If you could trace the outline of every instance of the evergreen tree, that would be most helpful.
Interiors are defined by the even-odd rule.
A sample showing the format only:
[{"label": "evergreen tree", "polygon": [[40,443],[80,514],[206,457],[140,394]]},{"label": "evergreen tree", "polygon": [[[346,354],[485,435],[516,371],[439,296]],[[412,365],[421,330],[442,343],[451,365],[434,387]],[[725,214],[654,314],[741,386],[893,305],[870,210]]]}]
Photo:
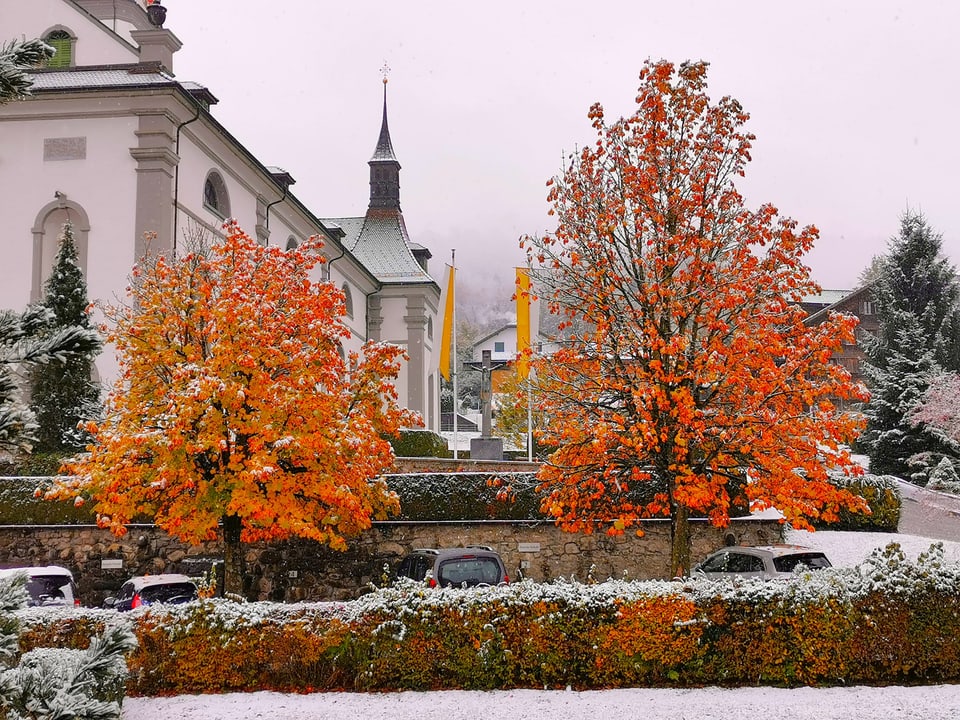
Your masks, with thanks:
[{"label": "evergreen tree", "polygon": [[944,456],[930,474],[930,479],[927,488],[953,494],[960,494],[960,476],[957,472],[952,461],[948,457]]},{"label": "evergreen tree", "polygon": [[[863,438],[870,448],[870,467],[872,473],[880,475],[889,474],[911,479],[925,485],[925,467],[916,467],[916,462],[933,451],[942,454],[946,448],[940,439],[925,426],[914,423],[911,418],[912,411],[920,405],[932,377],[939,372],[931,350],[923,350],[923,335],[916,318],[909,314],[902,320],[903,326],[894,339],[898,347],[915,347],[917,350],[894,351],[889,357],[885,368],[868,365],[865,369],[868,381],[872,388],[871,398],[867,408],[868,426]],[[919,471],[918,477],[911,477],[912,468]]]},{"label": "evergreen tree", "polygon": [[[97,418],[100,413],[100,389],[91,381],[93,353],[71,356],[62,364],[47,364],[38,366],[32,373],[32,406],[38,426],[36,450],[43,451],[81,450],[90,439],[78,426],[79,421]],[[70,326],[91,330],[87,309],[88,304],[86,282],[78,263],[72,225],[66,222],[59,239],[59,248],[51,274],[46,284],[43,304],[51,313],[50,333]]]},{"label": "evergreen tree", "polygon": [[87,650],[41,648],[19,655],[19,622],[13,611],[26,605],[25,575],[0,579],[0,716],[8,720],[120,720],[127,670],[124,655],[136,646],[136,637],[126,625],[119,623],[106,628],[101,636],[92,639]]},{"label": "evergreen tree", "polygon": [[[872,287],[879,323],[878,334],[864,343],[867,359],[864,367],[872,397],[866,408],[868,423],[863,439],[875,473],[910,476],[910,460],[945,453],[943,443],[931,432],[910,422],[906,416],[919,405],[932,376],[941,371],[956,371],[960,362],[960,289],[953,266],[942,253],[942,237],[931,228],[921,214],[908,212],[902,216],[899,234],[890,240],[887,253],[877,264]],[[924,484],[929,467],[920,473],[911,479]]]},{"label": "evergreen tree", "polygon": [[30,69],[53,57],[55,49],[38,39],[29,40],[15,40],[0,47],[0,104],[12,100],[22,99],[30,94],[32,82],[27,76]]},{"label": "evergreen tree", "polygon": [[0,310],[0,451],[15,453],[22,450],[29,450],[35,437],[36,425],[34,413],[20,400],[19,370],[25,367],[30,368],[46,363],[62,363],[76,353],[85,354],[94,352],[99,349],[101,342],[96,332],[88,328],[72,326],[57,329],[51,332],[52,312],[42,305],[33,305],[21,314],[8,310]]}]

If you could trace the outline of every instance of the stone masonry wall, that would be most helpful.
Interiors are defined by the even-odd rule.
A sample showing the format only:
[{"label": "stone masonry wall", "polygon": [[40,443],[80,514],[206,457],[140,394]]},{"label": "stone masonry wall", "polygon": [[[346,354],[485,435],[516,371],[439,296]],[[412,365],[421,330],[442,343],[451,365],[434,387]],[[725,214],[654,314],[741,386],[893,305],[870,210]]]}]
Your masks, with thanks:
[{"label": "stone masonry wall", "polygon": [[[665,578],[669,573],[669,521],[645,521],[643,538],[629,532],[619,536],[566,534],[550,523],[486,522],[451,522],[421,523],[382,521],[351,542],[347,552],[336,552],[309,540],[247,545],[245,559],[249,586],[244,593],[249,599],[283,601],[343,600],[359,596],[373,584],[383,584],[402,556],[413,548],[487,545],[500,552],[512,580],[524,577],[539,581],[567,578],[604,580],[609,577],[642,579]],[[180,572],[195,576],[203,574],[222,558],[222,548],[217,541],[191,548],[151,525],[135,525],[122,539],[93,526],[0,526],[0,567],[56,564],[70,568],[78,581],[82,603],[97,607],[128,578],[135,575]],[[776,521],[739,519],[723,530],[694,521],[692,555],[696,560],[724,544],[760,544],[780,541],[782,528]]]}]

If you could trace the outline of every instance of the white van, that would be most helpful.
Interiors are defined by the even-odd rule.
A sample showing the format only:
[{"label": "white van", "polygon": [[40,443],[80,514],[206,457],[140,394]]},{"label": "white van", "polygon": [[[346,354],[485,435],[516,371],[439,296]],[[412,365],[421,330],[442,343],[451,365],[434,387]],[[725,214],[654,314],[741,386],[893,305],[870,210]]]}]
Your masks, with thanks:
[{"label": "white van", "polygon": [[77,586],[70,570],[59,566],[35,566],[14,568],[0,569],[0,578],[8,577],[20,573],[27,574],[26,588],[28,595],[28,606],[80,606]]}]

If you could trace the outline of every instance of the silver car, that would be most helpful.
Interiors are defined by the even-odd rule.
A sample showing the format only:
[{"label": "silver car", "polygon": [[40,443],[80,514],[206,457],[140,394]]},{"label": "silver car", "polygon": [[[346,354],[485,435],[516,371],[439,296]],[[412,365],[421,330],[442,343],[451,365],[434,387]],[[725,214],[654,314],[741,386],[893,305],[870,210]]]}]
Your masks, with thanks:
[{"label": "silver car", "polygon": [[755,577],[765,579],[785,579],[794,576],[795,571],[802,569],[818,570],[831,567],[831,563],[822,551],[806,547],[795,545],[769,545],[767,546],[737,546],[725,547],[710,554],[700,563],[693,568],[693,575],[715,579],[739,577]]}]

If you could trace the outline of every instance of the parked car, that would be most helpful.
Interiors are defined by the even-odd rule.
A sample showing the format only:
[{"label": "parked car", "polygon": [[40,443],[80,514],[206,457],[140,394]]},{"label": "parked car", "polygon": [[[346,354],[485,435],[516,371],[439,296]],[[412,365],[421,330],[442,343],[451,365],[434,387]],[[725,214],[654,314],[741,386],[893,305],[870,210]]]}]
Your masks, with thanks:
[{"label": "parked car", "polygon": [[425,581],[432,587],[471,587],[481,585],[495,585],[510,582],[502,558],[492,548],[484,546],[466,546],[468,547],[438,549],[426,548],[415,549],[401,561],[397,569],[397,576],[409,578],[418,581]]},{"label": "parked car", "polygon": [[795,545],[770,545],[768,546],[737,546],[725,547],[710,554],[700,563],[693,568],[693,574],[714,579],[737,577],[756,577],[766,579],[781,579],[791,577],[798,568],[817,570],[831,567],[831,563],[823,552],[811,548]]},{"label": "parked car", "polygon": [[107,597],[104,602],[105,606],[124,611],[155,604],[183,604],[198,598],[198,587],[188,576],[180,574],[159,574],[133,577],[122,585],[116,597]]},{"label": "parked car", "polygon": [[61,566],[32,566],[28,567],[12,568],[0,570],[0,577],[7,577],[19,573],[25,573],[27,577],[26,588],[28,595],[28,606],[80,606],[78,589],[71,571]]}]

